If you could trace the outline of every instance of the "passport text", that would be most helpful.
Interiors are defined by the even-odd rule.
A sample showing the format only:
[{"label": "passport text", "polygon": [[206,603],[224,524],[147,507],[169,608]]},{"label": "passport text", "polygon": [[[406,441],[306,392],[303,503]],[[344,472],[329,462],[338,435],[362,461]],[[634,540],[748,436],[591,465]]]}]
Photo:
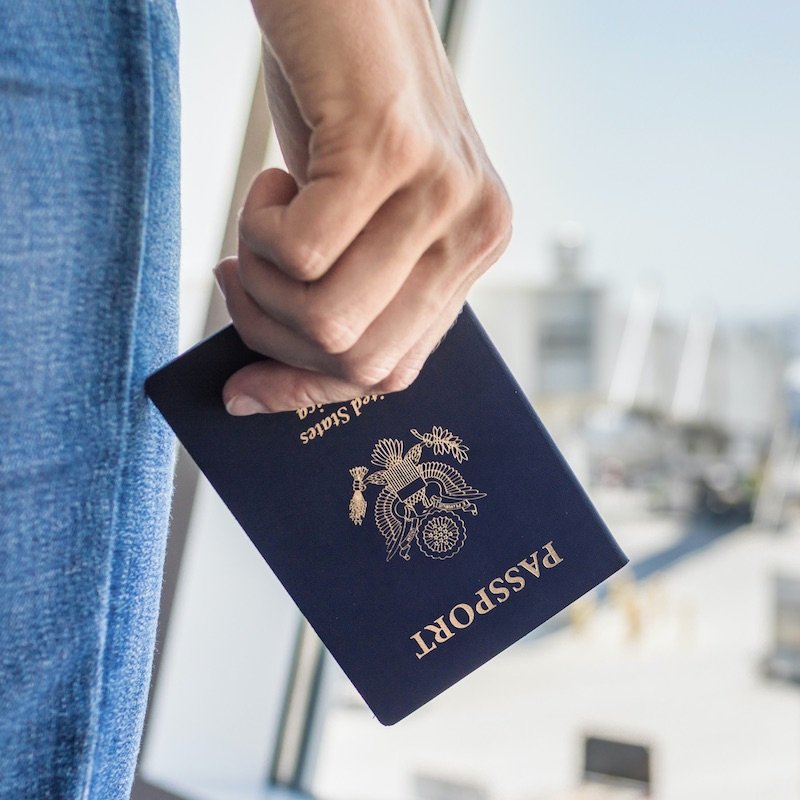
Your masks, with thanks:
[{"label": "passport text", "polygon": [[458,603],[446,614],[439,616],[433,623],[426,625],[409,638],[418,646],[417,659],[421,659],[455,636],[459,630],[463,630],[473,624],[479,616],[486,615],[508,600],[515,593],[523,591],[530,580],[540,578],[543,570],[551,570],[563,562],[563,558],[557,553],[552,540],[540,549],[508,568],[502,575],[494,578],[474,593],[477,601]]}]

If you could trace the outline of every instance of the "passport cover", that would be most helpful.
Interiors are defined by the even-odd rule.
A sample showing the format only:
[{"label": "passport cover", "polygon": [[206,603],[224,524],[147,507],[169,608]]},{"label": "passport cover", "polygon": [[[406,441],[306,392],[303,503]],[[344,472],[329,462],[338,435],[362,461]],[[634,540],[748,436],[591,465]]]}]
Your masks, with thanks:
[{"label": "passport cover", "polygon": [[470,309],[466,308],[411,387],[397,394],[364,396],[345,402],[270,415],[230,417],[224,409],[221,390],[227,378],[241,367],[263,357],[247,349],[232,327],[225,328],[152,375],[146,382],[146,391],[378,719],[384,724],[394,724],[541,624],[622,567],[627,561]]}]

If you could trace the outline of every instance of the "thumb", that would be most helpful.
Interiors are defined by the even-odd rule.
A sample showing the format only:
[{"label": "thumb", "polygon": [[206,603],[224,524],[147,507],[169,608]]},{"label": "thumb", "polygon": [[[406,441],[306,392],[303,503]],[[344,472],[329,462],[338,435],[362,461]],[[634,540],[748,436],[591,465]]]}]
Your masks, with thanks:
[{"label": "thumb", "polygon": [[363,394],[363,389],[338,378],[309,370],[293,367],[274,360],[267,360],[246,366],[229,378],[223,389],[223,398],[227,412],[235,416],[244,416],[260,413],[272,413],[282,411],[291,411],[308,406],[348,400]]}]

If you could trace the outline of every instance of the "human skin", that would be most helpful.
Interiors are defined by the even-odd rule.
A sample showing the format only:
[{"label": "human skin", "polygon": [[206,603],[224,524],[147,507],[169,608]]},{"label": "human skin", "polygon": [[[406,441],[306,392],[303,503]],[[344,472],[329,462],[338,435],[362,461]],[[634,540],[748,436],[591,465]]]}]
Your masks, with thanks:
[{"label": "human skin", "polygon": [[428,356],[453,323],[473,282],[503,253],[511,233],[511,209],[505,189],[492,166],[469,117],[425,0],[252,0],[263,35],[267,94],[277,135],[289,172],[272,168],[257,175],[240,214],[238,256],[222,260],[215,271],[234,324],[247,346],[271,358],[238,371],[227,381],[222,395],[229,413],[236,415],[279,411],[404,389],[414,381]]}]

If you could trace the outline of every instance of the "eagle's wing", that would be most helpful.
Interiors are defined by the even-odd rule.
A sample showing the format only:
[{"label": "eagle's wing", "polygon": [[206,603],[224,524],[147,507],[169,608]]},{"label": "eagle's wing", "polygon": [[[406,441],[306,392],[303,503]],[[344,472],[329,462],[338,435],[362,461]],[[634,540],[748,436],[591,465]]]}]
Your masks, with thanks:
[{"label": "eagle's wing", "polygon": [[444,494],[450,497],[476,499],[487,496],[484,493],[467,484],[459,472],[449,465],[441,462],[428,461],[420,464],[420,470],[423,477],[437,482],[442,486]]}]

